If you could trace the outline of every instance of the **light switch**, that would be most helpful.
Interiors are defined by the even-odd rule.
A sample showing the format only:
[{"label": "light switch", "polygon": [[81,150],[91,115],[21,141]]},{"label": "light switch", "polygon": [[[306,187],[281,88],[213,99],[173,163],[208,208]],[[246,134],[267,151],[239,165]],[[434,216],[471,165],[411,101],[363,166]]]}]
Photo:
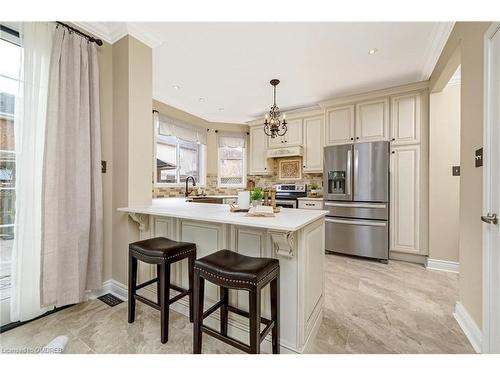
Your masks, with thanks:
[{"label": "light switch", "polygon": [[452,176],[460,176],[460,166],[452,166]]},{"label": "light switch", "polygon": [[103,160],[101,162],[101,171],[102,173],[106,173],[107,167],[107,162]]},{"label": "light switch", "polygon": [[475,166],[476,168],[484,166],[483,165],[483,148],[482,148],[475,150]]}]

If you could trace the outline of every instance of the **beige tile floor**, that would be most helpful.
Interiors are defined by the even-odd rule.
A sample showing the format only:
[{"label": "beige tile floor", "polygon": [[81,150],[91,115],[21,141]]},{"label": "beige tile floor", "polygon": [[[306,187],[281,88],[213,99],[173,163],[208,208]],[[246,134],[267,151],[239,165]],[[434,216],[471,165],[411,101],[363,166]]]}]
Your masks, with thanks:
[{"label": "beige tile floor", "polygon": [[[454,274],[427,270],[420,266],[402,262],[391,261],[386,265],[371,261],[327,254],[325,274],[326,293],[324,318],[313,346],[313,353],[473,353],[473,349],[451,314],[458,295],[458,275]],[[159,338],[159,315],[156,310],[138,303],[136,323],[128,325],[126,302],[111,308],[97,299],[74,306],[4,333],[0,335],[0,346],[5,349],[43,346],[58,335],[66,335],[70,338],[65,353],[190,353],[192,349],[192,326],[186,317],[172,311],[170,321],[170,336],[167,344],[161,344]],[[239,351],[204,334],[203,353],[238,353]]]}]

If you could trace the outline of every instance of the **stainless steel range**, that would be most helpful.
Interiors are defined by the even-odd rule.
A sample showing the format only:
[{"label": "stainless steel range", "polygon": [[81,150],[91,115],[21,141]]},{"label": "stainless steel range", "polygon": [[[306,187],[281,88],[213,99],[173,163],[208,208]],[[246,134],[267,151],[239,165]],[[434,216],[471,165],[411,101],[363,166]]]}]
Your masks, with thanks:
[{"label": "stainless steel range", "polygon": [[306,185],[304,184],[281,184],[277,185],[273,185],[276,191],[276,206],[287,208],[297,208],[298,204],[297,202],[297,198],[307,196]]},{"label": "stainless steel range", "polygon": [[388,260],[389,220],[389,142],[382,142],[361,143],[349,145],[328,146],[324,148],[324,203],[325,209],[330,211],[325,220],[326,250],[336,252],[379,259],[384,262]]}]

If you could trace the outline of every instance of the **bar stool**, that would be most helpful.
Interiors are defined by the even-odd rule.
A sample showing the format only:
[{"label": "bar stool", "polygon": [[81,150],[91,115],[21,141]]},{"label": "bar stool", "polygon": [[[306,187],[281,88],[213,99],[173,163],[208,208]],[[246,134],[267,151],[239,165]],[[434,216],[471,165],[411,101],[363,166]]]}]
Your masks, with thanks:
[{"label": "bar stool", "polygon": [[[194,243],[178,242],[162,237],[158,237],[131,243],[129,246],[129,272],[128,301],[128,322],[133,323],[135,319],[135,310],[136,300],[144,303],[160,311],[161,317],[161,342],[166,343],[168,339],[169,305],[183,297],[188,295],[189,299],[189,309],[190,321],[193,322],[193,274],[194,264],[196,257],[196,246]],[[189,290],[170,284],[170,264],[186,259],[188,259],[189,281]],[[137,285],[137,276],[138,260],[150,264],[157,264],[157,277],[141,284]],[[137,294],[137,290],[156,282],[157,284],[157,303]],[[172,298],[170,298],[170,289],[181,292]]]},{"label": "bar stool", "polygon": [[[194,272],[194,335],[193,354],[200,354],[202,347],[202,334],[205,333],[245,352],[255,354],[260,353],[260,344],[270,331],[272,331],[272,354],[279,354],[279,260],[268,258],[260,258],[244,256],[229,250],[221,250],[195,261]],[[227,335],[228,325],[228,312],[232,312],[249,318],[250,324],[249,340],[250,346]],[[229,305],[228,294],[229,289],[249,290],[249,313]],[[205,280],[206,280],[220,287],[221,300],[203,313]],[[270,283],[271,296],[271,320],[261,317],[261,289]],[[209,327],[203,325],[203,320],[218,309],[220,307],[220,333]],[[261,322],[267,326],[261,333],[260,326]]]}]

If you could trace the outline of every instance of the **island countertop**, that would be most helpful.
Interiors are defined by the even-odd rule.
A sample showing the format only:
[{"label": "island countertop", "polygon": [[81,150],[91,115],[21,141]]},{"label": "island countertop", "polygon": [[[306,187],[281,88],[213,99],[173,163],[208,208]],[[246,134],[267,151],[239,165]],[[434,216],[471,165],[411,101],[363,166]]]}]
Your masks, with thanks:
[{"label": "island countertop", "polygon": [[286,208],[281,208],[281,212],[276,213],[274,217],[249,217],[243,212],[234,213],[230,211],[230,206],[226,204],[214,204],[208,203],[186,202],[184,198],[153,199],[150,206],[134,206],[118,208],[119,211],[131,213],[170,217],[203,221],[245,226],[251,227],[266,228],[273,230],[284,231],[296,231],[317,220],[324,217],[328,212],[323,210],[292,209]]}]

